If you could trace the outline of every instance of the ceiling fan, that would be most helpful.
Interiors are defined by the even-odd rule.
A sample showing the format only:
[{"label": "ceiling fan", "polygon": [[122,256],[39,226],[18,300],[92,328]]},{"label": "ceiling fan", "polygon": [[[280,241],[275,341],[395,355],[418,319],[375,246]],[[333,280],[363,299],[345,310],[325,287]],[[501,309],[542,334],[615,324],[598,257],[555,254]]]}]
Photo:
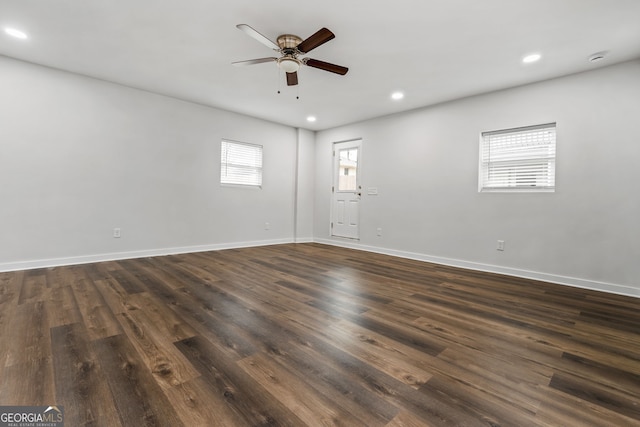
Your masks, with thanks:
[{"label": "ceiling fan", "polygon": [[239,24],[236,27],[268,47],[279,53],[281,57],[269,57],[243,61],[233,62],[232,65],[241,66],[270,62],[276,62],[280,69],[285,70],[287,85],[290,86],[297,85],[298,81],[297,70],[303,65],[335,73],[341,75],[345,75],[349,68],[306,57],[302,57],[312,50],[333,39],[335,36],[331,31],[326,28],[322,28],[308,38],[304,40],[295,35],[289,34],[280,35],[277,39],[277,44],[258,32],[247,24]]}]

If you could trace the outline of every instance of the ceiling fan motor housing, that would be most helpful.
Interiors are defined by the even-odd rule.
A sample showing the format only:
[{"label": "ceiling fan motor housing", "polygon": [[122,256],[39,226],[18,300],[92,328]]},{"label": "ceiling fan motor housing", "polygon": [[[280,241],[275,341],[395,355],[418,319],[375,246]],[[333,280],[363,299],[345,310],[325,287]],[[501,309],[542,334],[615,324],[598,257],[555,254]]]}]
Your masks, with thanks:
[{"label": "ceiling fan motor housing", "polygon": [[282,34],[277,39],[277,43],[283,51],[288,49],[294,50],[302,42],[301,38],[295,35],[289,34]]}]

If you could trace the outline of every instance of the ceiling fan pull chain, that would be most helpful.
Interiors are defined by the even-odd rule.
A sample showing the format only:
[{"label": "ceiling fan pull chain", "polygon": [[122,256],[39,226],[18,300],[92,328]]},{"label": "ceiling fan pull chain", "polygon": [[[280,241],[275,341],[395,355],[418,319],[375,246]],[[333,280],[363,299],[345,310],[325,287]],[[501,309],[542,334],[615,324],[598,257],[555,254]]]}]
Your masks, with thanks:
[{"label": "ceiling fan pull chain", "polygon": [[280,94],[281,92],[281,71],[279,67],[278,66],[277,77],[277,93]]}]

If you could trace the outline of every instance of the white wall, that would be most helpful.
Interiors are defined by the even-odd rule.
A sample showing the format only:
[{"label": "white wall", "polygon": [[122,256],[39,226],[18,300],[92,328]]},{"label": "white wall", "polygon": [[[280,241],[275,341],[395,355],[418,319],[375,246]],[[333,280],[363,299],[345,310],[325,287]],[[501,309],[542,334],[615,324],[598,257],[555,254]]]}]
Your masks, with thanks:
[{"label": "white wall", "polygon": [[302,129],[298,129],[297,158],[297,176],[296,199],[296,227],[295,242],[309,242],[313,241],[314,193],[315,189],[314,181],[315,177],[315,132]]},{"label": "white wall", "polygon": [[[296,152],[297,132],[293,128],[173,99],[97,80],[0,57],[0,236],[0,270],[88,260],[198,249],[293,241],[294,226]],[[264,182],[261,190],[219,186],[220,142],[224,138],[264,145]],[[112,235],[114,227],[121,227],[122,237],[115,240]],[[271,230],[265,230],[265,222],[269,222]]]},{"label": "white wall", "polygon": [[[635,61],[576,75],[456,101],[414,111],[319,132],[316,138],[316,165],[315,236],[318,241],[528,277],[640,296],[640,61]],[[555,193],[522,194],[477,193],[479,136],[481,132],[557,121],[557,169]],[[329,237],[332,142],[363,137],[362,169],[361,238],[358,243]],[[378,187],[379,196],[366,196],[366,187]],[[506,241],[506,251],[495,250],[498,238]],[[381,237],[376,236],[377,227],[384,229]]]}]

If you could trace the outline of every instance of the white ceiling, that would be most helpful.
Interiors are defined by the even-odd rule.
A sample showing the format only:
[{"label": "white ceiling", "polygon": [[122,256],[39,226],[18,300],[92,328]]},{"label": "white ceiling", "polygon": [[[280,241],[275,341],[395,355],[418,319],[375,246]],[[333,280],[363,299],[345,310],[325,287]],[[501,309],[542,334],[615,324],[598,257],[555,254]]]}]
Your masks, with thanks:
[{"label": "white ceiling", "polygon": [[[243,0],[0,0],[0,28],[13,27],[28,33],[28,40],[18,40],[0,32],[0,54],[206,105],[234,111],[296,127],[318,130],[477,94],[583,71],[640,57],[640,0],[327,0],[321,1]],[[235,68],[230,62],[271,56],[275,53],[235,27],[244,22],[274,41],[282,33],[293,33],[304,39],[324,26],[336,33],[336,38],[310,52],[309,57],[350,67],[345,77],[308,67],[299,70],[299,86],[289,87],[274,62]],[[520,58],[534,51],[544,55],[539,63],[523,65]],[[586,59],[597,51],[609,51],[607,58],[595,64]],[[390,94],[399,89],[407,94],[402,101],[391,101]],[[314,124],[305,120],[309,114],[319,118]]]}]

